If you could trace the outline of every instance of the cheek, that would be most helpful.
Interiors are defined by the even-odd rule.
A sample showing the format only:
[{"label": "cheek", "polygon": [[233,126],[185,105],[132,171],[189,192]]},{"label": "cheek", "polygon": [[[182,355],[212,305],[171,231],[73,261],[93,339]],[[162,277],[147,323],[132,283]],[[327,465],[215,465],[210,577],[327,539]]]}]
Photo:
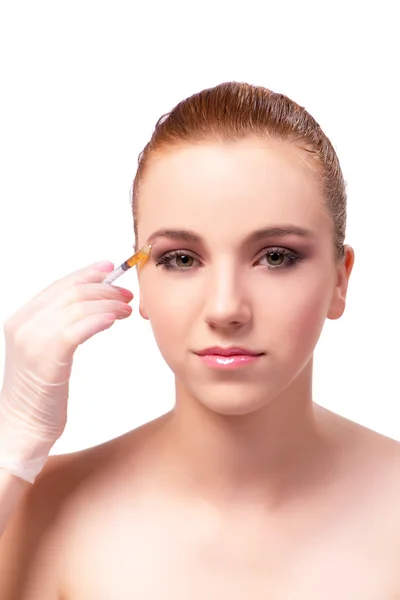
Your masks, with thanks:
[{"label": "cheek", "polygon": [[316,344],[321,333],[330,306],[333,290],[331,277],[325,274],[320,276],[288,281],[286,286],[283,282],[277,282],[276,286],[270,286],[269,291],[268,302],[264,302],[264,312],[271,335],[273,345],[277,348],[281,347],[290,348],[292,352],[303,351],[312,351]]},{"label": "cheek", "polygon": [[198,307],[194,301],[196,296],[190,286],[179,285],[179,281],[172,283],[166,280],[162,282],[161,277],[157,283],[157,288],[156,293],[149,293],[148,287],[145,288],[146,294],[144,294],[144,305],[149,318],[150,322],[156,342],[166,362],[171,366],[172,358],[176,347],[186,343],[192,327],[198,317]]}]

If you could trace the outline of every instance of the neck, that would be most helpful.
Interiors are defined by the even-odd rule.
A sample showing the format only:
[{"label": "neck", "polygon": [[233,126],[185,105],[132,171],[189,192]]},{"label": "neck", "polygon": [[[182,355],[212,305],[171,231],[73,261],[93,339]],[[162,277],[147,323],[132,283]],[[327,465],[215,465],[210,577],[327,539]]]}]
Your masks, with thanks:
[{"label": "neck", "polygon": [[307,491],[314,480],[321,480],[321,474],[328,469],[331,458],[331,448],[318,423],[317,415],[318,409],[312,402],[311,377],[312,365],[310,364],[293,384],[281,396],[274,399],[258,411],[244,415],[222,415],[208,409],[177,382],[177,403],[169,418],[167,452],[170,457],[169,463],[188,493],[192,490],[214,503],[254,503],[276,507],[292,497]]}]

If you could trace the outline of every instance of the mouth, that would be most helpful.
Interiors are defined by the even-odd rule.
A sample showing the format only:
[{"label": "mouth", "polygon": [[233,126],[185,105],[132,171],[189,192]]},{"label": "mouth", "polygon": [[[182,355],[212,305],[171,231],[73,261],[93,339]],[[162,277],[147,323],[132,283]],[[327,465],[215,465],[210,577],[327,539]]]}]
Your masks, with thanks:
[{"label": "mouth", "polygon": [[244,348],[238,347],[231,347],[227,348],[219,347],[212,347],[194,353],[200,356],[219,356],[223,357],[244,356],[254,357],[263,355],[263,352],[259,352]]},{"label": "mouth", "polygon": [[260,360],[260,359],[265,353],[237,347],[226,348],[218,347],[212,347],[195,353],[201,360],[205,364],[209,367],[220,369],[233,369],[251,364]]}]

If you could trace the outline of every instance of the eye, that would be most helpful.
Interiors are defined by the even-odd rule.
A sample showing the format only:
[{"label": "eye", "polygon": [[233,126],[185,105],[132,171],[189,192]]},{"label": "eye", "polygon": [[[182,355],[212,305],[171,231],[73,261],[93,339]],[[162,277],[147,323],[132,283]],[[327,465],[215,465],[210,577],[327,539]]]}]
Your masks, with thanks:
[{"label": "eye", "polygon": [[[270,270],[283,269],[293,266],[303,258],[300,255],[286,248],[274,247],[267,250],[257,262]],[[156,261],[156,267],[161,266],[163,270],[176,271],[192,270],[201,266],[200,261],[187,252],[181,251],[174,251],[163,255]],[[262,265],[263,259],[266,259],[267,264]]]},{"label": "eye", "polygon": [[188,270],[192,268],[194,263],[199,262],[193,256],[188,253],[181,251],[175,251],[166,254],[161,257],[156,263],[156,267],[161,266],[165,270],[175,271],[179,271]]},{"label": "eye", "polygon": [[266,259],[267,264],[265,266],[269,269],[280,269],[287,268],[293,266],[297,263],[302,260],[302,257],[298,254],[286,248],[278,247],[269,248],[267,252],[262,256],[259,262],[262,263],[262,259]]},{"label": "eye", "polygon": [[278,267],[282,264],[283,264],[285,260],[285,256],[282,252],[278,252],[274,251],[267,254],[266,255],[267,262],[273,267]]}]

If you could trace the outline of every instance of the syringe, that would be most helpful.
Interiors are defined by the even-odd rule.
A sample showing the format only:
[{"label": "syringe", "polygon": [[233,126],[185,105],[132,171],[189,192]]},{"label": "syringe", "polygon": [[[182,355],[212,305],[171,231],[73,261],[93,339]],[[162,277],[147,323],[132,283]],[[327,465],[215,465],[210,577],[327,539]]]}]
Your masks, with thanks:
[{"label": "syringe", "polygon": [[111,283],[121,276],[128,270],[137,264],[142,261],[144,263],[148,258],[150,254],[151,245],[145,245],[138,251],[110,273],[107,275],[103,281],[105,283]]}]

